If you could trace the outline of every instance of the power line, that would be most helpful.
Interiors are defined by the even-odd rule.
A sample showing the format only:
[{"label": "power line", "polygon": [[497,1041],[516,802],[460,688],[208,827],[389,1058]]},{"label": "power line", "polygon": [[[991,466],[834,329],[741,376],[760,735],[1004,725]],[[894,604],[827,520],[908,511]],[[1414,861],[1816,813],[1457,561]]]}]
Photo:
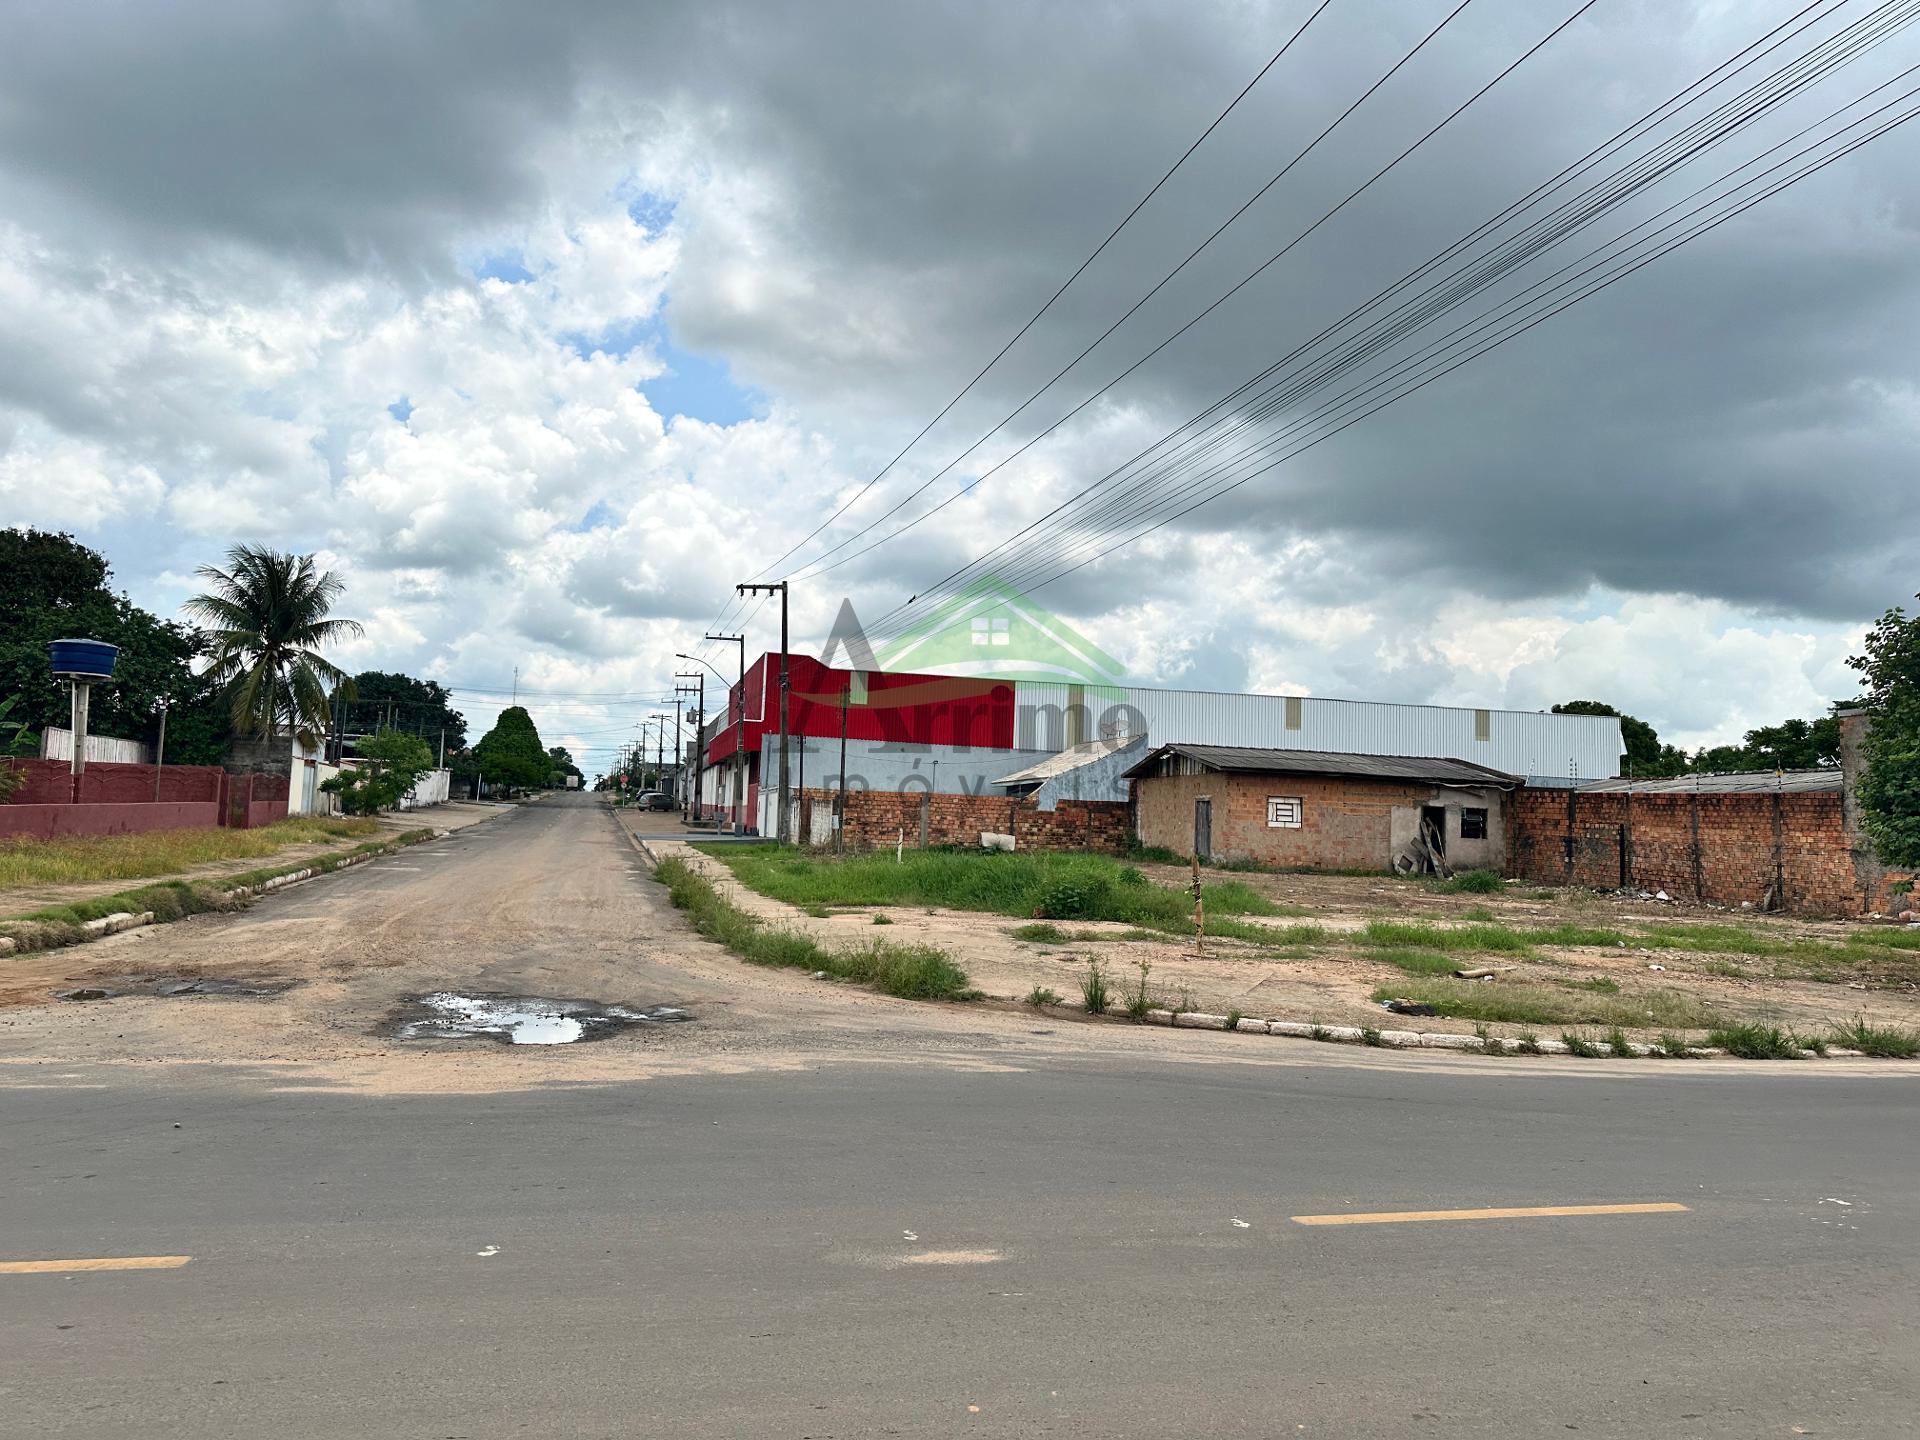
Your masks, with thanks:
[{"label": "power line", "polygon": [[[1052,565],[1047,576],[1028,581],[1034,588],[1060,578],[1158,529],[1434,381],[1710,230],[1912,118],[1920,106],[1869,127],[1869,123],[1920,93],[1918,86],[1736,185],[1729,193],[1701,205],[1598,262],[1586,264],[1692,200],[1722,186],[1728,180],[1920,70],[1917,65],[1842,106],[1573,262],[1342,396],[1284,428],[1282,432],[1318,425],[1319,429],[1246,473],[1191,482],[1183,492],[1192,495],[1211,483],[1212,488],[1164,518],[1078,562]],[[1791,172],[1751,195],[1736,199],[1739,193],[1784,170]],[[1668,237],[1642,255],[1632,251],[1662,234]],[[1817,152],[1864,128],[1830,154]],[[1578,285],[1571,296],[1551,298],[1570,285]],[[1895,19],[1901,28],[1912,20],[1912,13]],[[1054,560],[1073,559],[1071,550]]]},{"label": "power line", "polygon": [[[1169,283],[1180,274],[1228,228],[1262,198],[1344,122],[1444,30],[1471,4],[1472,0],[1461,1],[1430,31],[1352,102],[1324,129],[1277,172],[1182,260],[1175,268],[1160,279],[1126,311],[1052,377],[964,450],[950,460],[907,496],[857,531],[833,545],[809,563],[814,567],[793,578],[805,578],[830,570],[875,547],[869,546],[830,565],[821,563],[867,534],[918,498],[989,439],[1003,429],[1056,384],[1143,307]],[[1140,360],[1071,411],[1041,435],[1048,433],[1094,398],[1150,359],[1169,343],[1211,313],[1227,296],[1223,297],[1189,322]],[[881,543],[909,530],[944,506],[945,502],[882,538]],[[1593,5],[1598,0],[1586,0],[1574,17],[1570,17],[1568,23]]]},{"label": "power line", "polygon": [[1226,106],[1044,303],[987,362],[885,465],[862,485],[859,490],[802,539],[751,577],[757,579],[778,567],[827,528],[882,480],[994,367],[1024,337],[1108,247],[1293,46],[1332,1],[1322,1]]},{"label": "power line", "polygon": [[[1536,199],[1561,187],[1569,177],[1591,167],[1591,163],[1596,157],[1612,152],[1639,134],[1653,121],[1663,116],[1679,102],[1692,103],[1689,98],[1704,85],[1709,89],[1715,88],[1740,71],[1749,67],[1758,56],[1776,48],[1786,41],[1774,39],[1783,31],[1794,25],[1799,19],[1818,7],[1811,5],[1794,16],[1729,60],[1715,67],[1703,77],[1654,110],[1605,144],[1590,153],[1588,157],[1570,167],[1545,185],[1538,187],[1520,201],[1510,206],[1492,221],[1487,223],[1428,262],[1376,297],[1331,326],[1273,366],[1224,399],[1209,407],[1173,433],[1177,435],[1222,406],[1245,394],[1250,387],[1259,383],[1264,376],[1270,375],[1277,369],[1329,335],[1336,332],[1356,316],[1364,314],[1379,304],[1381,300],[1399,292],[1415,279],[1431,270],[1436,263],[1460,251],[1463,246],[1483,236],[1495,225],[1530,204]],[[1856,55],[1863,46],[1869,48],[1896,30],[1910,23],[1913,17],[1912,12],[1890,4],[1876,12],[1866,20],[1817,47],[1815,51],[1786,67],[1780,74],[1788,77],[1789,87],[1772,93],[1769,103],[1777,103],[1808,82],[1807,76],[1810,72],[1813,78],[1819,78],[1819,73],[1815,73],[1818,63],[1813,57],[1817,57],[1822,47],[1843,47],[1831,53],[1840,55],[1842,64],[1851,57],[1843,48],[1848,45],[1854,45]],[[1123,472],[1144,456],[1152,453],[1166,443],[1163,439],[1115,471],[1109,472],[1109,476],[1080,492],[1080,496],[1072,498],[1038,521],[1032,523],[1009,541],[946,576],[922,594],[931,594],[948,588],[951,583],[978,569],[989,559],[1015,541],[1051,522],[1063,512],[1070,511],[1076,500],[1082,498],[1114,476]],[[1687,131],[1682,132],[1683,137],[1691,133],[1697,139],[1704,134],[1705,138],[1697,148],[1707,148],[1717,143],[1722,136],[1711,133],[1710,128],[1704,130],[1700,127],[1710,127],[1710,120],[1697,122]],[[1764,107],[1742,111],[1737,108],[1741,102],[1732,102],[1734,119],[1741,124],[1747,123],[1759,113],[1764,113]],[[873,629],[884,629],[887,624],[905,611],[906,604],[889,611]],[[1713,78],[1744,55],[1754,51],[1758,53],[1719,78]],[[1535,222],[1523,236],[1530,232],[1538,235],[1538,227],[1545,223],[1545,219]],[[1743,102],[1757,93],[1765,95],[1764,86],[1749,92],[1747,97],[1742,97]],[[1630,189],[1616,194],[1609,198],[1615,202],[1631,193]],[[1555,243],[1578,225],[1566,227],[1562,234],[1552,237]],[[1805,30],[1809,26],[1803,25],[1788,35],[1789,39]],[[1482,283],[1489,279],[1498,278],[1497,274],[1490,272],[1482,277]],[[1796,74],[1796,67],[1807,67],[1811,64],[1813,69]],[[1581,218],[1580,224],[1587,223],[1592,217],[1588,215]],[[1831,14],[1830,10],[1818,18],[1824,19]],[[1592,196],[1595,192],[1590,190],[1582,199]],[[1624,174],[1630,173],[1634,167],[1630,166]],[[1646,164],[1644,159],[1636,165]],[[1671,146],[1676,142],[1664,142]],[[1223,422],[1215,421],[1215,426]],[[1781,77],[1775,76],[1775,82]],[[1774,40],[1772,45],[1766,43]],[[1485,262],[1474,262],[1481,265]],[[1384,321],[1375,324],[1388,323]],[[907,604],[915,603],[910,600]]]}]

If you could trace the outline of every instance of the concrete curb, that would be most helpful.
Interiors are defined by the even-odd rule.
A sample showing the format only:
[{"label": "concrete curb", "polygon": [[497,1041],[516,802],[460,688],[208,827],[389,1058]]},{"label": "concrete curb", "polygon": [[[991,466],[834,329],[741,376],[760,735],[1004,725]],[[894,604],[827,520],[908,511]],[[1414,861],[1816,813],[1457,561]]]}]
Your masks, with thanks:
[{"label": "concrete curb", "polygon": [[[1157,1008],[1148,1011],[1140,1023],[1177,1028],[1251,1033],[1391,1049],[1432,1049],[1525,1058],[1533,1055],[1564,1056],[1573,1052],[1562,1039],[1536,1039],[1528,1050],[1519,1049],[1520,1042],[1506,1037],[1490,1037],[1491,1044],[1480,1037],[1449,1032],[1423,1032],[1245,1017],[1230,1025],[1228,1016],[1189,1011],[1176,1012]],[[1597,1054],[1585,1058],[1714,1058],[1728,1055],[1723,1048],[1692,1045],[1679,1057],[1653,1046],[1629,1041],[1632,1056],[1617,1056],[1604,1041],[1590,1041]],[[1806,1048],[1797,1052],[1799,1060],[1867,1058],[1860,1051],[1829,1045],[1824,1055]],[[1099,1018],[1124,1024],[1127,1017],[1110,1013]]]}]

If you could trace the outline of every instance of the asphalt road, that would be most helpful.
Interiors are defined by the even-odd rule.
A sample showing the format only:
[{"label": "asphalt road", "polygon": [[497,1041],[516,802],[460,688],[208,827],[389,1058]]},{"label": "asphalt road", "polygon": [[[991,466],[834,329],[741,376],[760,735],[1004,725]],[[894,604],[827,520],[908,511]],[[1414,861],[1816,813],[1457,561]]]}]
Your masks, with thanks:
[{"label": "asphalt road", "polygon": [[[1728,1070],[1448,1062],[1276,1043],[1268,1049],[1024,1021],[979,1035],[973,1065],[957,1064],[950,1030],[934,1049],[826,1047],[793,1064],[663,1068],[656,1062],[703,1027],[649,1037],[631,1078],[607,1078],[618,1040],[542,1055],[541,1083],[474,1093],[375,1093],[247,1064],[40,1063],[0,1076],[0,1260],[190,1256],[171,1268],[0,1274],[0,1434],[28,1436],[791,1437],[940,1436],[1890,1436],[1914,1433],[1920,1390],[1920,1109],[1911,1077],[1828,1068]],[[1688,1207],[1660,1213],[1303,1226],[1294,1216],[1655,1202]],[[537,864],[564,864],[548,830],[588,816],[525,818]],[[370,875],[336,901],[377,906],[385,883]],[[551,1068],[600,1056],[578,1084]],[[499,865],[503,828],[474,860]]]}]

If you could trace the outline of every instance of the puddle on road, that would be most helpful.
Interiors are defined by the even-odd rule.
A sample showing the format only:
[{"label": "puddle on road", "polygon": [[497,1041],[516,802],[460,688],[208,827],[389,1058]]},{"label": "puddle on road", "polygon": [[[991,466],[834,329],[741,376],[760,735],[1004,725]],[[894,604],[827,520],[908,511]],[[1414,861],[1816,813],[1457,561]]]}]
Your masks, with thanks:
[{"label": "puddle on road", "polygon": [[598,1039],[630,1027],[681,1023],[694,1018],[689,1011],[668,1004],[639,1008],[603,1005],[596,1002],[499,995],[463,995],[444,991],[418,997],[407,1008],[413,1017],[400,1020],[392,1031],[400,1040],[479,1037],[510,1044],[551,1045]]}]

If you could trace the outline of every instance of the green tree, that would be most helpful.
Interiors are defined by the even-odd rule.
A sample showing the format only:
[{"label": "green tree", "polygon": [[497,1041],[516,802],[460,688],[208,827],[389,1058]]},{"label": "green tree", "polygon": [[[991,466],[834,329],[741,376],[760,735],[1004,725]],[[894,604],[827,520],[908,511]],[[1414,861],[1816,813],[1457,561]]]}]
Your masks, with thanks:
[{"label": "green tree", "polygon": [[552,772],[557,776],[580,776],[584,779],[583,773],[574,761],[568,749],[562,745],[548,748],[548,754],[551,764]]},{"label": "green tree", "polygon": [[552,769],[552,761],[541,741],[533,721],[524,707],[512,706],[501,711],[494,725],[473,749],[481,776],[489,784],[521,789],[537,788],[548,784]]},{"label": "green tree", "polygon": [[1887,611],[1866,637],[1864,654],[1849,661],[1866,679],[1865,705],[1872,713],[1872,721],[1862,748],[1866,768],[1855,789],[1864,824],[1883,864],[1903,868],[1920,867],[1920,616],[1909,618],[1900,607]]},{"label": "green tree", "polygon": [[384,721],[396,728],[418,736],[438,751],[443,730],[447,753],[453,755],[466,747],[467,725],[463,715],[452,707],[452,692],[437,682],[417,679],[404,673],[365,671],[351,677],[355,698],[348,703],[347,728]]},{"label": "green tree", "polygon": [[322,790],[340,795],[343,809],[350,815],[370,814],[395,807],[421,777],[433,769],[434,755],[423,740],[389,727],[361,740],[357,748],[361,763],[345,770],[322,784]]},{"label": "green tree", "polygon": [[225,749],[228,722],[209,685],[193,673],[202,638],[186,627],[160,619],[111,589],[107,559],[63,533],[0,528],[0,695],[18,696],[15,717],[37,730],[70,723],[69,690],[51,675],[47,646],[52,639],[71,637],[97,639],[120,647],[114,682],[93,687],[90,724],[93,733],[152,742],[161,698],[170,702],[166,757],[172,763],[217,763]]},{"label": "green tree", "polygon": [[1662,745],[1653,726],[1642,720],[1626,714],[1603,702],[1588,700],[1577,700],[1554,705],[1551,713],[1616,717],[1620,719],[1628,773],[1636,777],[1658,778],[1677,775],[1685,772],[1689,763],[1685,752],[1671,745]]},{"label": "green tree", "polygon": [[319,654],[321,647],[364,632],[357,622],[332,617],[330,613],[345,586],[337,575],[316,570],[312,556],[294,556],[243,544],[228,551],[227,569],[204,565],[196,572],[214,588],[187,601],[183,609],[210,627],[208,676],[226,691],[236,732],[276,738],[283,724],[306,745],[328,728],[330,688],[347,681],[346,673]]}]

